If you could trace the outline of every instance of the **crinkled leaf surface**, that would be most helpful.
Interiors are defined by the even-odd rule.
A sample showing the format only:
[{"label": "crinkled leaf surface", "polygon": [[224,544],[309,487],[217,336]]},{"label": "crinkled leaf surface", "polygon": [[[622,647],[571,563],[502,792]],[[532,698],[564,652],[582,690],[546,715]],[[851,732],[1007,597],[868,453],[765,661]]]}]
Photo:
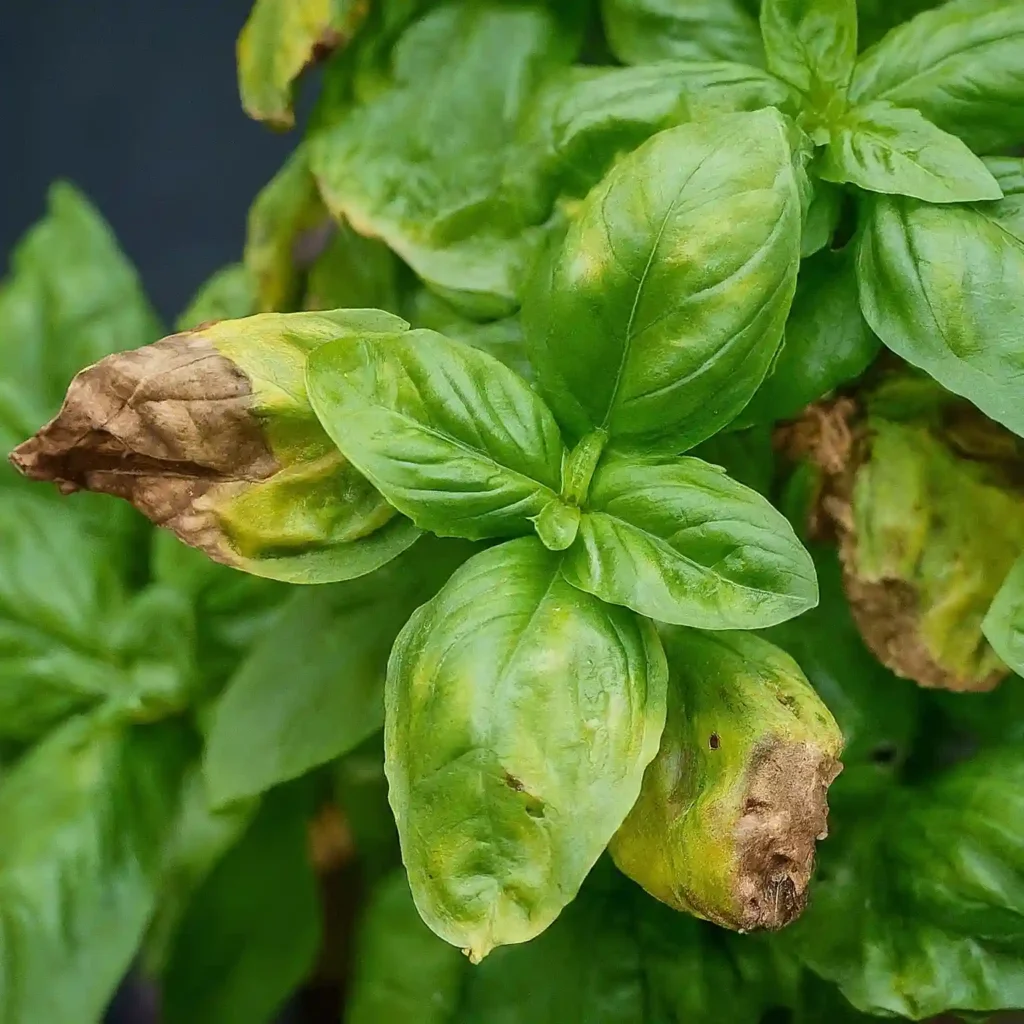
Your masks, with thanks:
[{"label": "crinkled leaf surface", "polygon": [[1024,836],[1024,757],[1018,744],[989,750],[954,767],[927,784],[895,790],[884,804],[872,803],[864,815],[843,819],[822,851],[822,862],[808,911],[793,933],[803,960],[819,974],[838,983],[847,999],[866,1012],[925,1018],[950,1008],[983,1012],[1024,1005]]},{"label": "crinkled leaf surface", "polygon": [[157,900],[165,845],[174,824],[181,780],[189,747],[179,725],[124,728],[98,717],[81,717],[66,723],[29,752],[0,784],[0,1020],[5,1024],[78,1024],[99,1019],[132,960]]},{"label": "crinkled leaf surface", "polygon": [[581,205],[565,238],[538,275],[524,307],[524,324],[539,383],[561,422],[575,437],[603,427],[618,444],[679,452],[714,434],[741,410],[766,375],[778,347],[795,286],[801,231],[801,173],[793,160],[788,123],[776,110],[726,116],[661,132],[621,161]]},{"label": "crinkled leaf surface", "polygon": [[764,54],[757,22],[738,0],[602,0],[602,16],[609,44],[615,56],[624,63],[640,65],[680,58],[691,60],[722,60],[758,66],[763,64]]},{"label": "crinkled leaf surface", "polygon": [[769,70],[801,91],[816,116],[828,115],[844,105],[857,54],[857,0],[762,0],[760,14],[760,24],[766,52],[766,62]]},{"label": "crinkled leaf surface", "polygon": [[1024,313],[1024,230],[1017,197],[973,206],[935,207],[909,198],[878,198],[871,203],[856,259],[862,311],[873,330],[896,354],[928,372],[946,388],[969,399],[990,417],[1024,436],[1024,341],[1018,328]]},{"label": "crinkled leaf surface", "polygon": [[764,628],[803,612],[818,601],[812,562],[785,519],[760,494],[730,479],[721,469],[693,458],[662,459],[611,455],[602,460],[594,477],[576,541],[563,562],[563,574],[574,585],[611,603],[624,605],[657,620],[709,629]]},{"label": "crinkled leaf surface", "polygon": [[873,361],[881,344],[868,326],[860,310],[852,250],[819,252],[802,262],[795,299],[785,329],[784,344],[772,371],[741,415],[744,421],[772,421],[795,416],[808,404],[824,396],[842,384],[857,379]]},{"label": "crinkled leaf surface", "polygon": [[665,714],[666,667],[654,625],[572,588],[559,574],[559,559],[534,538],[522,538],[482,552],[461,567],[433,600],[416,612],[398,638],[387,670],[385,742],[390,794],[414,897],[421,914],[433,930],[478,961],[496,946],[527,941],[542,932],[571,900],[638,794],[644,769],[656,752]]},{"label": "crinkled leaf surface", "polygon": [[941,129],[958,136],[979,153],[994,152],[1021,142],[1024,136],[1024,5],[1020,0],[954,0],[922,13],[896,28],[860,58],[852,81],[849,99],[858,105],[881,99],[902,107],[914,107]]},{"label": "crinkled leaf surface", "polygon": [[321,938],[321,909],[316,877],[310,860],[307,821],[311,805],[305,787],[290,786],[269,794],[241,840],[228,852],[198,890],[184,916],[162,978],[165,996],[164,1019],[170,1024],[244,1024],[270,1020],[314,965]]},{"label": "crinkled leaf surface", "polygon": [[564,29],[554,13],[526,4],[447,4],[414,23],[398,42],[390,59],[388,80],[377,83],[365,102],[344,107],[334,123],[325,125],[312,140],[312,167],[328,207],[362,233],[382,238],[431,286],[460,295],[469,306],[495,315],[511,310],[534,243],[530,237],[547,218],[551,207],[524,165],[529,159],[516,149],[516,133],[531,96],[546,74],[570,62],[577,46],[576,33]]},{"label": "crinkled leaf surface", "polygon": [[474,539],[529,533],[530,521],[560,489],[563,447],[557,425],[543,402],[521,378],[489,354],[426,330],[396,335],[355,337],[326,344],[308,359],[307,386],[313,407],[325,429],[346,458],[378,488],[388,501],[421,527],[442,535]]},{"label": "crinkled leaf surface", "polygon": [[1024,555],[1016,563],[1003,583],[981,625],[986,637],[998,655],[1019,675],[1024,676]]},{"label": "crinkled leaf surface", "polygon": [[832,130],[830,140],[816,171],[824,180],[851,183],[870,191],[909,196],[933,203],[953,203],[1000,199],[1003,195],[998,184],[980,159],[957,137],[942,131],[914,109],[898,107],[886,102],[875,102],[848,110]]},{"label": "crinkled leaf surface", "polygon": [[431,596],[471,551],[470,545],[427,539],[383,568],[358,580],[310,589],[294,596],[270,630],[253,647],[230,681],[214,710],[208,731],[204,770],[211,797],[217,806],[256,794],[350,751],[383,724],[383,693],[388,655],[395,638],[414,609]]}]

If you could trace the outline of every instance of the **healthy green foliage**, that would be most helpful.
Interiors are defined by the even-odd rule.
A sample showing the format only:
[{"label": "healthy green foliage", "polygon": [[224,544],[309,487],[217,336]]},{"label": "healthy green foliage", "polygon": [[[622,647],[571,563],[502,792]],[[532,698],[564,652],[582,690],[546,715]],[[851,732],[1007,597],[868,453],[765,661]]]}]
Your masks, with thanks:
[{"label": "healthy green foliage", "polygon": [[[807,1024],[992,1011],[1024,1006],[1024,761],[1024,464],[1024,0],[257,0],[238,40],[239,86],[245,110],[274,128],[293,127],[298,79],[318,95],[291,157],[252,201],[242,259],[207,280],[167,338],[100,215],[68,184],[53,186],[44,218],[18,244],[0,291],[0,445],[14,466],[0,469],[0,1024],[95,1024],[133,962],[159,986],[167,1024],[253,1024],[273,1018],[320,963],[336,978],[355,945],[342,1019],[352,1024]],[[56,482],[66,498],[18,477]]]}]

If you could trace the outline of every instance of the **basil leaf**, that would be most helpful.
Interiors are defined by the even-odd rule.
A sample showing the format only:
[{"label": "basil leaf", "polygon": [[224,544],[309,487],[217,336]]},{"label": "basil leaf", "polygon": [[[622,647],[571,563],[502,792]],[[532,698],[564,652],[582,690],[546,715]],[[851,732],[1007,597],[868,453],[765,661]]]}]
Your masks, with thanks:
[{"label": "basil leaf", "polygon": [[815,972],[836,983],[855,1006],[866,1012],[923,1019],[953,1006],[966,1011],[992,1011],[1024,1004],[1024,866],[1020,852],[1024,849],[1024,758],[1018,745],[989,750],[949,770],[930,783],[895,791],[887,802],[870,804],[865,815],[835,826],[835,834],[822,849],[821,866],[808,911],[791,932],[801,957]]},{"label": "basil leaf", "polygon": [[175,324],[176,331],[188,331],[206,322],[226,319],[236,319],[257,313],[257,298],[253,276],[244,264],[231,264],[214,273],[201,287],[185,310],[178,318]]},{"label": "basil leaf", "polygon": [[982,628],[986,638],[999,656],[1019,675],[1024,676],[1024,557],[1020,557],[1003,583],[982,623]]},{"label": "basil leaf", "polygon": [[216,807],[260,793],[350,751],[383,725],[383,692],[388,654],[401,627],[417,606],[433,595],[455,567],[468,556],[469,545],[427,540],[372,574],[350,582],[315,588],[294,596],[270,630],[253,646],[212,711],[203,768],[211,798]]},{"label": "basil leaf", "polygon": [[976,207],[936,207],[908,199],[876,199],[869,208],[857,258],[861,306],[868,323],[884,343],[901,357],[923,369],[950,390],[969,399],[987,415],[1020,434],[1024,434],[1024,342],[1014,326],[1024,312],[1024,231],[1018,231],[1010,218],[1002,219],[1003,201]]},{"label": "basil leaf", "polygon": [[47,214],[23,237],[11,257],[12,275],[0,290],[0,364],[4,365],[0,386],[0,452],[5,453],[56,412],[69,381],[81,367],[96,362],[110,353],[146,344],[160,336],[160,326],[140,286],[137,275],[119,249],[108,225],[82,194],[65,182],[50,187]]},{"label": "basil leaf", "polygon": [[994,152],[1024,140],[1024,64],[1021,60],[1021,47],[1024,42],[1024,4],[1002,0],[954,0],[916,17],[895,29],[860,58],[850,87],[850,102],[861,104],[881,99],[902,107],[914,107],[942,130],[961,137],[974,151]]},{"label": "basil leaf", "polygon": [[986,165],[998,182],[1004,194],[1004,198],[999,204],[987,204],[984,211],[1017,238],[1024,238],[1024,159],[990,157],[985,159]]},{"label": "basil leaf", "polygon": [[226,854],[194,896],[184,916],[163,975],[164,1019],[168,1024],[245,1024],[270,1020],[313,967],[320,946],[322,913],[316,878],[310,861],[308,828],[309,802],[304,791],[290,787],[270,793],[240,841]]},{"label": "basil leaf", "polygon": [[[344,224],[323,233],[327,243],[309,267],[303,304],[305,309],[372,308],[393,311],[400,305],[398,282],[398,260],[388,247],[378,240],[358,235],[348,224]],[[319,242],[315,234],[310,241]]]},{"label": "basil leaf", "polygon": [[827,181],[852,183],[870,191],[911,196],[932,203],[948,203],[1000,199],[1003,192],[983,163],[955,136],[943,132],[914,109],[896,107],[884,102],[877,102],[851,109],[832,130],[830,139],[816,170]]},{"label": "basil leaf", "polygon": [[404,872],[395,872],[376,886],[369,899],[358,934],[351,989],[344,1015],[344,1024],[450,1024],[454,1021],[465,979],[466,961],[461,952],[436,937],[419,918]]},{"label": "basil leaf", "polygon": [[767,641],[748,632],[703,632],[681,629],[663,630],[670,671],[668,715],[659,753],[646,772],[640,796],[608,848],[617,866],[656,898],[672,907],[737,931],[783,928],[803,912],[817,841],[827,826],[826,790],[841,769],[842,736],[835,721],[791,657]]},{"label": "basil leaf", "polygon": [[302,378],[309,353],[328,339],[405,329],[405,321],[375,310],[337,310],[318,313],[269,314],[209,324],[132,352],[114,355],[82,371],[74,380],[59,415],[16,450],[11,460],[26,476],[125,498],[151,519],[216,560],[254,574],[295,583],[333,582],[369,573],[409,547],[419,535],[340,454],[314,416]]},{"label": "basil leaf", "polygon": [[762,0],[760,22],[769,70],[801,91],[814,112],[826,116],[841,109],[845,104],[845,96],[852,76],[857,53],[857,0]]},{"label": "basil leaf", "polygon": [[840,564],[835,549],[819,546],[812,549],[821,595],[820,604],[800,617],[766,631],[765,636],[788,652],[798,664],[838,722],[844,738],[843,771],[830,790],[830,801],[855,799],[874,800],[894,785],[909,754],[918,726],[921,690],[910,681],[896,677],[869,652],[853,619],[844,590]]},{"label": "basil leaf", "polygon": [[535,6],[477,3],[445,5],[415,22],[398,41],[382,80],[375,80],[364,102],[348,105],[311,137],[312,168],[326,203],[338,220],[348,220],[359,232],[381,238],[432,287],[453,295],[471,312],[494,316],[508,314],[516,302],[521,280],[551,206],[516,139],[520,121],[544,75],[570,63],[578,44],[576,34],[563,28],[554,14]]},{"label": "basil leaf", "polygon": [[776,624],[811,608],[818,599],[812,562],[785,519],[759,494],[731,480],[723,471],[693,458],[665,459],[610,455],[606,456],[595,474],[578,538],[565,557],[562,573],[572,584],[611,603],[624,605],[657,620],[711,629],[758,628]]},{"label": "basil leaf", "polygon": [[308,66],[351,38],[366,16],[368,5],[354,0],[255,0],[252,10],[238,38],[238,77],[242,103],[249,116],[279,129],[292,128],[295,120],[292,107],[294,83]]},{"label": "basil leaf", "polygon": [[430,928],[478,961],[496,946],[527,941],[546,929],[571,899],[637,797],[644,769],[655,753],[664,721],[666,670],[654,626],[571,588],[559,574],[559,559],[533,538],[523,538],[480,553],[458,570],[438,595],[415,613],[398,638],[389,665],[386,692],[386,769],[406,867],[417,906]]},{"label": "basil leaf", "polygon": [[873,361],[881,344],[868,326],[860,310],[852,249],[840,252],[820,252],[802,262],[792,310],[786,324],[784,344],[772,371],[741,415],[744,421],[769,422],[795,416],[808,404],[822,397],[848,381],[856,380]]},{"label": "basil leaf", "polygon": [[939,5],[943,0],[857,0],[859,45],[862,50],[874,44],[891,29],[902,22],[907,21],[922,11]]},{"label": "basil leaf", "polygon": [[406,334],[345,339],[323,346],[308,360],[307,385],[313,407],[328,434],[352,464],[372,482],[393,506],[409,516],[419,526],[441,535],[475,539],[529,532],[529,520],[559,491],[563,449],[558,429],[548,409],[521,378],[487,353],[428,331],[413,331]]},{"label": "basil leaf", "polygon": [[771,427],[765,423],[747,429],[723,431],[691,450],[690,455],[714,466],[720,467],[735,481],[769,498],[775,473],[775,463]]},{"label": "basil leaf", "polygon": [[830,244],[842,215],[844,196],[843,191],[831,184],[818,179],[814,183],[813,195],[805,214],[801,246],[801,258],[805,259],[815,254]]},{"label": "basil leaf", "polygon": [[175,820],[179,788],[189,748],[179,726],[165,725],[127,729],[95,716],[71,720],[26,754],[0,784],[0,934],[3,938],[0,978],[4,1021],[79,1024],[84,1020],[98,1020],[131,962],[156,903],[165,846]]},{"label": "basil leaf", "polygon": [[736,0],[602,0],[602,16],[609,45],[616,58],[626,64],[642,65],[671,59],[704,60],[723,60],[759,66],[764,64],[764,53],[756,21]]},{"label": "basil leaf", "polygon": [[763,110],[665,130],[619,162],[582,204],[564,241],[538,275],[523,311],[525,331],[540,385],[560,420],[575,437],[603,427],[622,445],[680,452],[715,433],[741,410],[763,379],[775,354],[792,297],[799,260],[801,217],[801,181],[793,160],[787,123],[775,110]]}]

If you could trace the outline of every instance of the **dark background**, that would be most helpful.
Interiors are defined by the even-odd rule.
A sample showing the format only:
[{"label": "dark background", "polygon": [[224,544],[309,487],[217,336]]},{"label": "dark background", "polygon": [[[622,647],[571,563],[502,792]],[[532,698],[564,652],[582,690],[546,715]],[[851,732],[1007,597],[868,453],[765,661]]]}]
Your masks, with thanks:
[{"label": "dark background", "polygon": [[8,254],[21,233],[43,214],[47,186],[54,178],[65,177],[83,189],[111,224],[123,248],[139,270],[149,296],[167,322],[174,318],[211,271],[240,257],[247,208],[256,192],[273,175],[296,140],[295,134],[277,135],[247,118],[241,110],[235,75],[235,40],[252,0],[0,0],[0,276],[6,272]]}]

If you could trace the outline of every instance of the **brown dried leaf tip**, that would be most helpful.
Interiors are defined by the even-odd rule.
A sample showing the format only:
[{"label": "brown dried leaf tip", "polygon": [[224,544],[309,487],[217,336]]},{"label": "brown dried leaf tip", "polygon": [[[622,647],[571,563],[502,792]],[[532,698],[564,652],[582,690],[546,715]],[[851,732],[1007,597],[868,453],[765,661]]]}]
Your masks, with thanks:
[{"label": "brown dried leaf tip", "polygon": [[11,462],[29,479],[55,482],[65,494],[82,488],[127,499],[156,524],[172,529],[181,539],[221,561],[231,561],[214,508],[217,502],[251,483],[271,476],[279,467],[252,412],[252,388],[249,379],[199,332],[170,336],[150,346],[110,356],[76,375],[57,416],[10,455]]}]

